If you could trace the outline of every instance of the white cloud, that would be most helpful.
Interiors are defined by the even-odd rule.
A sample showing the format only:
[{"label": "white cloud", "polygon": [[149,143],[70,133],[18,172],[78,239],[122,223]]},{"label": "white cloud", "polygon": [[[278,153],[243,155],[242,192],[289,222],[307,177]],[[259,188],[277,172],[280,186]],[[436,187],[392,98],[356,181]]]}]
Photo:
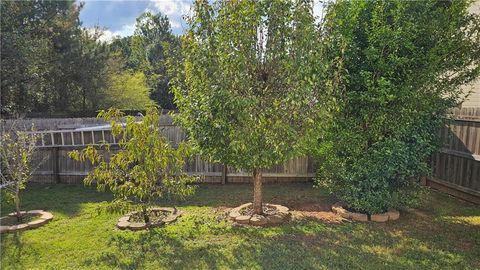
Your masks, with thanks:
[{"label": "white cloud", "polygon": [[113,33],[122,37],[128,36],[132,35],[135,29],[135,21],[134,23],[122,26],[121,30],[117,31],[116,31]]},{"label": "white cloud", "polygon": [[183,20],[182,16],[190,14],[192,4],[192,0],[150,0],[150,3],[148,9],[153,9],[160,12],[165,15],[169,18],[172,29],[182,29]]},{"label": "white cloud", "polygon": [[[107,42],[107,43],[111,42],[114,38],[119,37],[124,37],[132,35],[135,29],[135,23],[124,25],[123,25],[121,29],[116,31],[112,31],[107,29],[103,30],[101,35],[98,40],[103,42]],[[97,29],[93,28],[88,28],[87,31],[92,34],[94,34]]]},{"label": "white cloud", "polygon": [[314,1],[313,10],[313,15],[316,17],[317,21],[318,22],[319,22],[323,19],[324,13],[324,9],[325,7],[322,1],[318,1],[316,0]]},{"label": "white cloud", "polygon": [[156,8],[164,14],[170,17],[171,16],[181,16],[188,13],[190,9],[191,4],[190,1],[180,0],[151,0],[151,1]]},{"label": "white cloud", "polygon": [[181,28],[181,24],[178,22],[174,20],[170,19],[170,23],[172,28],[176,28],[177,29]]}]

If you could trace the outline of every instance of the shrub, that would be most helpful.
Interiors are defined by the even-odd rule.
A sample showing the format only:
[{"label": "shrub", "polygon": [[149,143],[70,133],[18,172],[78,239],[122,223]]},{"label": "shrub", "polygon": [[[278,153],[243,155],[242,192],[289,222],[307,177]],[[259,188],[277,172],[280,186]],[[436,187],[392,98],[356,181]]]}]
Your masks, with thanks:
[{"label": "shrub", "polygon": [[186,143],[182,142],[175,148],[161,132],[159,124],[160,117],[155,107],[150,107],[141,121],[137,122],[134,117],[127,117],[124,127],[119,120],[123,115],[117,110],[113,109],[100,112],[99,116],[111,122],[112,135],[116,137],[120,149],[116,152],[111,152],[110,145],[103,145],[110,155],[108,159],[99,153],[95,145],[90,145],[81,151],[73,151],[69,153],[73,159],[82,161],[89,160],[95,167],[84,180],[86,184],[96,183],[98,190],[109,188],[114,194],[114,205],[124,209],[136,208],[142,212],[145,222],[149,223],[148,208],[159,198],[164,198],[174,195],[183,197],[192,194],[195,187],[191,184],[195,182],[195,178],[183,172],[186,159],[191,153],[191,147]]},{"label": "shrub", "polygon": [[418,177],[429,173],[429,156],[438,146],[437,131],[444,122],[447,109],[458,104],[461,91],[459,86],[475,79],[480,72],[480,16],[467,13],[470,1],[396,1],[337,1],[328,7],[324,29],[331,42],[326,49],[330,59],[341,59],[341,85],[335,93],[338,109],[333,116],[333,123],[315,151],[321,165],[316,179],[318,184],[327,187],[352,209],[370,213],[382,212],[391,207],[403,207],[418,201]]}]

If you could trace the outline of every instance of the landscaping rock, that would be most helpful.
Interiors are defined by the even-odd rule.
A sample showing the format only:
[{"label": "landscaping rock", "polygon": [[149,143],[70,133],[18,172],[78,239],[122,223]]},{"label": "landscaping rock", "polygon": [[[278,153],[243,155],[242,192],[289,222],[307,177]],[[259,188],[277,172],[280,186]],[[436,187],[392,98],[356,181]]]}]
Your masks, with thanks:
[{"label": "landscaping rock", "polygon": [[38,219],[31,221],[26,224],[30,227],[28,228],[37,228],[48,222],[48,220],[42,219]]},{"label": "landscaping rock", "polygon": [[[13,213],[10,213],[7,215],[12,217],[17,215],[17,213],[15,212],[11,212]],[[26,211],[20,211],[20,214],[23,215],[27,213]]]},{"label": "landscaping rock", "polygon": [[[292,216],[287,207],[281,205],[271,204],[265,204],[268,208],[269,206],[271,211],[267,211],[267,212],[260,215],[255,214],[251,215],[242,215],[241,211],[247,207],[251,207],[252,203],[247,203],[232,209],[229,213],[228,217],[232,220],[237,224],[247,225],[260,226],[278,224],[282,223],[286,221]],[[274,210],[271,208],[275,208]]]},{"label": "landscaping rock", "polygon": [[339,202],[338,202],[332,205],[332,211],[337,214],[338,214],[344,218],[364,222],[368,221],[368,220],[376,222],[386,222],[390,220],[395,220],[399,218],[399,212],[395,210],[391,210],[385,213],[375,214],[371,215],[369,220],[368,215],[360,213],[352,212],[349,211],[345,209],[343,204]]},{"label": "landscaping rock", "polygon": [[235,220],[237,217],[241,215],[239,211],[240,210],[236,208],[230,211],[232,212],[229,213],[229,217],[231,220]]},{"label": "landscaping rock", "polygon": [[387,222],[389,219],[389,215],[385,213],[381,213],[383,214],[375,214],[371,215],[371,221],[378,222]]},{"label": "landscaping rock", "polygon": [[148,228],[152,228],[159,227],[165,224],[170,223],[174,221],[183,214],[182,212],[174,209],[175,208],[159,207],[148,209],[154,211],[158,211],[167,212],[169,215],[164,218],[160,220],[155,221],[151,223],[137,222],[130,221],[131,216],[137,212],[132,212],[127,215],[120,218],[117,223],[117,227],[122,230],[127,229],[134,231],[143,230]]},{"label": "landscaping rock", "polygon": [[161,225],[166,224],[164,223],[169,223],[174,222],[177,218],[179,216],[173,215],[169,215],[171,216],[166,216],[168,217],[164,218]]},{"label": "landscaping rock", "polygon": [[368,220],[368,216],[365,214],[360,213],[356,213],[350,212],[350,217],[351,219],[356,221],[367,222]]},{"label": "landscaping rock", "polygon": [[255,214],[250,218],[250,224],[256,226],[262,226],[267,224],[267,220],[264,216]]},{"label": "landscaping rock", "polygon": [[[38,219],[35,219],[27,223],[17,224],[19,225],[5,226],[1,226],[0,233],[22,231],[28,229],[32,229],[40,227],[45,224],[52,219],[53,219],[53,215],[51,213],[41,210],[31,210],[29,211],[23,211],[19,212],[23,215],[28,214],[33,214],[38,215]],[[0,222],[5,219],[9,217],[14,217],[16,216],[16,212],[15,212],[8,214],[8,216],[0,218]]]},{"label": "landscaping rock", "polygon": [[126,221],[120,221],[117,223],[117,227],[122,230],[123,230],[127,229],[130,224],[130,222]]},{"label": "landscaping rock", "polygon": [[390,209],[392,210],[389,210],[386,214],[389,216],[389,220],[397,220],[400,216],[400,214],[398,210]]},{"label": "landscaping rock", "polygon": [[23,231],[28,229],[29,227],[29,225],[27,224],[21,224],[17,225],[13,225],[9,227],[11,228],[9,229],[11,232],[16,231]]},{"label": "landscaping rock", "polygon": [[237,223],[244,224],[249,224],[250,220],[251,217],[249,216],[241,215],[237,217],[236,216],[235,220]]},{"label": "landscaping rock", "polygon": [[345,212],[345,209],[344,209],[342,204],[339,202],[336,203],[332,205],[332,210],[334,213],[341,214],[343,212]]},{"label": "landscaping rock", "polygon": [[353,213],[350,212],[344,209],[343,209],[340,211],[336,213],[340,214],[341,217],[347,219],[351,219]]},{"label": "landscaping rock", "polygon": [[5,233],[10,231],[10,226],[0,226],[0,233]]},{"label": "landscaping rock", "polygon": [[143,223],[130,223],[128,226],[129,229],[133,231],[137,231],[146,229],[147,228],[147,224]]},{"label": "landscaping rock", "polygon": [[289,212],[289,208],[286,207],[281,205],[271,205],[276,207],[278,212],[284,213],[288,214]]},{"label": "landscaping rock", "polygon": [[247,203],[243,204],[237,207],[239,209],[245,208],[250,206],[253,204],[251,203]]},{"label": "landscaping rock", "polygon": [[119,217],[118,223],[123,222],[128,222],[130,218],[130,217],[131,216],[128,215],[124,216],[120,218]]},{"label": "landscaping rock", "polygon": [[42,210],[30,210],[26,212],[29,214],[38,214],[40,215],[46,212]]},{"label": "landscaping rock", "polygon": [[53,215],[51,213],[47,212],[42,212],[42,215],[39,217],[42,219],[49,221],[53,219]]},{"label": "landscaping rock", "polygon": [[274,214],[276,215],[267,216],[266,219],[268,224],[279,224],[283,222],[284,222],[285,218],[278,214]]},{"label": "landscaping rock", "polygon": [[339,202],[338,202],[333,205],[332,206],[332,211],[337,214],[341,216],[343,218],[348,219],[352,219],[352,215],[353,213],[345,209],[343,204]]}]

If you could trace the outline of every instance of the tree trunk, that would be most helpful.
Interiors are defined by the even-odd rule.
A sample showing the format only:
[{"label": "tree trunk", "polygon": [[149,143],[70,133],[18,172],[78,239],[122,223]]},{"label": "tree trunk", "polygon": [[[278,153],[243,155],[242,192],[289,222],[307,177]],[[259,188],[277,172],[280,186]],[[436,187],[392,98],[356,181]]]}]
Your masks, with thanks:
[{"label": "tree trunk", "polygon": [[150,221],[150,219],[148,215],[147,208],[145,205],[143,208],[142,206],[142,212],[144,220],[144,221],[147,225]]},{"label": "tree trunk", "polygon": [[20,183],[18,182],[16,183],[15,196],[15,203],[16,211],[17,221],[20,222],[22,221],[22,217],[20,211],[20,198],[19,194],[20,190]]},{"label": "tree trunk", "polygon": [[255,214],[261,214],[263,213],[262,204],[263,199],[262,198],[262,176],[261,172],[257,169],[254,169],[253,172],[254,192],[253,209]]}]

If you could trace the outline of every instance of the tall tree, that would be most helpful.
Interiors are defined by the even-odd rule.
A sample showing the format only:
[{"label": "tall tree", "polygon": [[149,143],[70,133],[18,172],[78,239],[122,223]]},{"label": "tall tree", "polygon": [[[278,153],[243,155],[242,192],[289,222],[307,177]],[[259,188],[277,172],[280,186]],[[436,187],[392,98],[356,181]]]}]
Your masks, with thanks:
[{"label": "tall tree", "polygon": [[122,110],[142,110],[154,104],[152,100],[149,97],[149,91],[144,74],[141,72],[135,72],[133,73],[126,71],[116,74],[110,74],[109,82],[102,99],[102,107],[108,108],[111,107],[115,107]]},{"label": "tall tree", "polygon": [[171,92],[171,83],[172,75],[169,70],[174,66],[179,65],[180,41],[172,32],[168,17],[160,13],[156,14],[150,12],[146,12],[137,18],[136,29],[132,37],[119,39],[113,42],[112,46],[122,53],[125,59],[125,68],[143,72],[146,76],[148,85],[151,88],[150,97],[164,109],[174,109],[173,96]]},{"label": "tall tree", "polygon": [[105,85],[105,77],[103,72],[108,54],[107,48],[96,41],[97,37],[89,34],[80,26],[79,15],[82,5],[78,5],[71,1],[1,1],[1,8],[1,55],[2,59],[1,74],[2,91],[1,114],[7,114],[37,112],[56,112],[65,113],[97,108],[97,102],[100,90]]},{"label": "tall tree", "polygon": [[391,0],[387,1],[337,1],[332,3],[327,13],[325,32],[332,41],[328,54],[331,59],[343,59],[342,86],[337,89],[335,97],[338,102],[338,110],[334,115],[334,125],[330,126],[329,136],[318,145],[319,167],[318,182],[329,188],[352,209],[370,213],[382,212],[391,207],[403,207],[416,201],[418,190],[418,176],[428,174],[428,160],[431,153],[437,149],[437,130],[444,122],[447,110],[459,103],[460,86],[476,78],[480,71],[480,16],[466,12],[472,1],[438,1],[434,0],[416,1]]},{"label": "tall tree", "polygon": [[308,132],[319,114],[318,110],[323,104],[323,92],[320,83],[324,67],[321,62],[318,38],[310,1],[224,1],[211,4],[206,1],[195,1],[193,15],[188,20],[190,28],[184,38],[185,76],[185,83],[174,90],[180,113],[178,120],[188,133],[189,137],[200,150],[203,155],[213,161],[219,161],[234,167],[248,170],[253,173],[254,191],[253,205],[255,213],[262,214],[262,170],[283,162],[300,153],[301,145],[308,137]]}]

